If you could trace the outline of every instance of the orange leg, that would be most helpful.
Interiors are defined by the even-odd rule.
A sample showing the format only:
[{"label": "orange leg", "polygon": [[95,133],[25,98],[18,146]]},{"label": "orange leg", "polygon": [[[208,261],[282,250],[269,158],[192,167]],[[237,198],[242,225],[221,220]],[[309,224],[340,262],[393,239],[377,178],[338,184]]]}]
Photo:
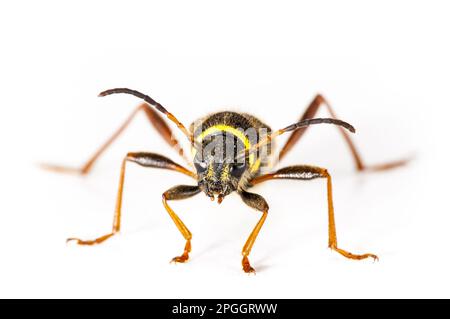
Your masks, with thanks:
[{"label": "orange leg", "polygon": [[180,232],[186,241],[186,242],[183,254],[172,259],[172,263],[173,262],[183,263],[189,260],[189,254],[191,250],[191,244],[192,234],[179,217],[167,203],[168,200],[179,200],[188,198],[194,196],[200,192],[200,187],[196,186],[179,185],[174,187],[163,193],[162,198],[163,204],[166,210]]},{"label": "orange leg", "polygon": [[194,178],[195,174],[183,167],[175,163],[169,159],[161,155],[141,152],[142,153],[128,153],[122,162],[119,181],[119,186],[116,200],[116,204],[113,222],[112,231],[109,233],[92,240],[83,240],[76,238],[68,238],[66,242],[75,241],[80,245],[90,245],[99,244],[103,242],[119,232],[121,227],[121,215],[122,199],[124,184],[126,164],[128,162],[134,162],[142,166],[174,170]]},{"label": "orange leg", "polygon": [[333,250],[348,258],[358,260],[370,257],[375,260],[379,259],[376,255],[369,253],[359,255],[351,253],[338,247],[336,231],[336,227],[332,195],[332,182],[331,177],[327,170],[322,168],[304,165],[297,165],[283,168],[275,172],[257,177],[251,181],[252,185],[256,185],[265,181],[276,179],[310,180],[317,178],[327,178],[327,190],[328,212],[328,247]]},{"label": "orange leg", "polygon": [[[359,171],[368,170],[377,171],[391,169],[405,164],[409,161],[406,159],[380,164],[368,166],[364,163],[359,152],[354,144],[347,131],[341,127],[339,127],[340,132],[351,152],[357,169]],[[324,105],[332,118],[337,119],[337,117],[331,106],[323,96],[319,94],[312,101],[303,115],[300,120],[310,119],[314,117],[321,105]],[[306,131],[306,127],[292,132],[290,136],[280,152],[278,161],[281,161],[284,157],[300,139]]]},{"label": "orange leg", "polygon": [[244,202],[249,206],[262,212],[263,214],[251,233],[246,242],[242,250],[243,259],[242,260],[242,264],[244,272],[249,273],[255,273],[255,270],[250,264],[248,257],[251,251],[255,241],[267,217],[268,213],[269,207],[263,197],[257,194],[251,193],[245,191],[241,191],[240,195]]},{"label": "orange leg", "polygon": [[332,181],[330,175],[326,169],[319,169],[322,176],[326,177],[327,181],[327,191],[328,211],[328,215],[329,225],[328,230],[329,236],[329,240],[328,244],[329,248],[336,251],[347,258],[359,260],[364,259],[371,257],[375,260],[378,260],[378,257],[375,255],[370,253],[360,254],[361,255],[351,253],[338,247],[336,231],[336,225],[335,220],[333,203],[332,194]]},{"label": "orange leg", "polygon": [[188,163],[190,161],[184,156],[182,147],[173,135],[171,130],[163,118],[147,104],[143,103],[134,110],[126,120],[114,133],[80,168],[73,168],[50,164],[42,164],[41,167],[50,170],[63,173],[71,173],[85,175],[90,172],[94,164],[112,143],[123,133],[138,113],[143,112],[149,121],[156,129],[162,138],[173,148],[178,149],[180,156],[183,156]]}]

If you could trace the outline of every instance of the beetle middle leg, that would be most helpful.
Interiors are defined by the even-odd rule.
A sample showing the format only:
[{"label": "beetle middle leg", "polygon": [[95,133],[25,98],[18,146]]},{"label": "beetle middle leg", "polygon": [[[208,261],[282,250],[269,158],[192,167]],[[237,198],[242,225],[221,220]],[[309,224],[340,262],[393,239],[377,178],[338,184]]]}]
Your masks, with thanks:
[{"label": "beetle middle leg", "polygon": [[46,169],[58,172],[67,173],[72,173],[84,175],[88,174],[91,170],[94,164],[112,143],[123,133],[138,113],[144,113],[152,126],[153,126],[164,140],[173,148],[178,148],[179,155],[183,157],[188,163],[189,161],[185,156],[182,148],[177,139],[173,135],[171,130],[165,120],[151,107],[147,103],[143,103],[135,109],[125,121],[112,135],[102,146],[98,148],[82,166],[78,168],[74,168],[50,164],[42,164],[41,166]]},{"label": "beetle middle leg", "polygon": [[99,244],[103,242],[119,232],[121,227],[121,216],[122,198],[124,186],[126,163],[129,162],[134,162],[141,166],[173,170],[184,174],[191,177],[195,178],[195,174],[182,166],[163,156],[155,153],[137,152],[132,153],[128,153],[125,157],[122,162],[120,173],[118,193],[117,194],[115,211],[114,215],[112,231],[109,233],[92,240],[84,240],[76,238],[71,238],[67,239],[67,242],[71,241],[75,241],[80,245],[90,245]]},{"label": "beetle middle leg", "polygon": [[[350,150],[358,171],[371,170],[376,171],[385,170],[401,166],[407,163],[407,159],[400,160],[374,165],[366,165],[363,161],[359,152],[346,130],[341,127],[338,127],[344,139]],[[314,117],[321,105],[325,106],[332,118],[337,119],[337,116],[329,103],[322,95],[318,94],[312,101],[300,119],[301,120],[309,119]],[[279,162],[285,156],[300,139],[308,128],[303,128],[292,132],[279,154]]]},{"label": "beetle middle leg", "polygon": [[255,185],[269,180],[278,179],[309,180],[320,178],[327,178],[327,190],[328,212],[328,233],[329,237],[328,242],[328,247],[333,250],[348,258],[357,260],[369,258],[378,259],[376,255],[370,253],[362,254],[354,254],[338,247],[336,231],[336,227],[332,195],[332,185],[331,176],[326,169],[318,167],[305,165],[299,165],[282,168],[275,172],[259,176],[251,181],[252,185]]}]

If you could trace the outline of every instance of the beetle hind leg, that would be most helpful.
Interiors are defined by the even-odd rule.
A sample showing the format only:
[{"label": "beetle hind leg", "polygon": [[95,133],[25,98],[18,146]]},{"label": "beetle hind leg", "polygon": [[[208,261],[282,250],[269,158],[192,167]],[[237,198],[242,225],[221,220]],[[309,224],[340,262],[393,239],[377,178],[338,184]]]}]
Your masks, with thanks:
[{"label": "beetle hind leg", "polygon": [[94,154],[80,167],[68,167],[60,165],[44,163],[39,164],[40,168],[59,173],[63,173],[81,175],[87,175],[103,153],[107,150],[116,139],[123,133],[133,120],[139,113],[144,113],[150,124],[155,128],[157,133],[163,138],[168,145],[177,150],[180,156],[184,158],[188,164],[189,160],[183,152],[183,149],[177,139],[173,136],[172,131],[163,118],[158,113],[145,103],[143,103],[136,108],[123,123],[102,146],[98,148]]},{"label": "beetle hind leg", "polygon": [[[357,148],[345,129],[338,127],[342,136],[352,155],[357,171],[381,171],[388,170],[402,166],[408,163],[412,158],[406,158],[373,165],[367,165],[363,160]],[[324,106],[333,119],[337,119],[337,116],[330,104],[322,95],[318,94],[311,102],[307,109],[299,120],[304,120],[313,118],[321,106]],[[307,128],[303,128],[292,132],[285,144],[280,151],[278,161],[280,161],[297,143],[303,135]]]}]

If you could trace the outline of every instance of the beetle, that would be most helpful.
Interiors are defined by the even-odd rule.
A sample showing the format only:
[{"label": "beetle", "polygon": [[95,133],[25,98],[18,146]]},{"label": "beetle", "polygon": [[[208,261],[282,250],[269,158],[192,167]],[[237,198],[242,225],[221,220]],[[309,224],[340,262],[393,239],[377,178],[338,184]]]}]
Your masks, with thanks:
[{"label": "beetle", "polygon": [[[116,88],[101,92],[99,96],[104,96],[121,93],[134,95],[143,101],[122,125],[90,158],[81,168],[71,168],[55,165],[43,165],[48,169],[60,172],[70,172],[84,175],[89,173],[97,159],[126,128],[138,113],[144,113],[150,122],[169,145],[177,149],[180,156],[186,160],[195,170],[187,168],[162,155],[148,152],[130,152],[122,160],[112,231],[107,234],[91,240],[68,237],[67,241],[74,241],[80,245],[89,245],[100,244],[118,233],[121,228],[121,212],[126,164],[132,162],[141,166],[171,170],[187,175],[196,181],[196,185],[179,185],[171,188],[163,193],[162,198],[163,205],[185,240],[184,250],[181,255],[173,258],[172,262],[183,263],[189,260],[192,235],[187,227],[169,205],[168,201],[186,199],[203,192],[212,200],[220,204],[227,195],[236,192],[245,204],[263,213],[249,236],[242,250],[242,267],[245,273],[255,273],[248,258],[257,237],[268,215],[269,206],[262,196],[248,190],[254,186],[267,181],[278,179],[309,180],[320,178],[326,179],[327,185],[328,217],[328,247],[347,258],[358,260],[369,258],[378,259],[376,255],[371,253],[355,254],[338,247],[332,195],[332,178],[327,169],[308,165],[297,165],[286,167],[273,171],[268,170],[282,160],[303,135],[309,126],[319,124],[332,124],[337,126],[351,152],[358,171],[374,170],[378,171],[390,169],[405,164],[408,160],[401,160],[379,165],[366,166],[347,132],[355,132],[354,127],[348,123],[338,119],[327,100],[320,93],[313,99],[300,119],[295,123],[275,131],[252,115],[227,111],[210,114],[193,123],[188,129],[171,113],[167,109],[147,95],[127,88]],[[159,113],[163,114],[180,129],[184,136],[189,140],[192,150],[192,156],[188,157],[166,122]],[[276,158],[275,156],[273,140],[289,131],[290,135]],[[314,118],[321,105],[326,107],[330,118]]]}]

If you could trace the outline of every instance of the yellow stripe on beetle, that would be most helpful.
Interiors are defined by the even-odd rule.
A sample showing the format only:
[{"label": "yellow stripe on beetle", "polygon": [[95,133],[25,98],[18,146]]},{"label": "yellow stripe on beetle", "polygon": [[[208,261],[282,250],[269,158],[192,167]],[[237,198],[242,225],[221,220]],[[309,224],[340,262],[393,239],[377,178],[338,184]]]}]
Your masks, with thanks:
[{"label": "yellow stripe on beetle", "polygon": [[[248,138],[243,131],[231,126],[223,124],[218,124],[208,128],[200,133],[196,139],[200,144],[205,137],[218,132],[226,132],[230,133],[235,136],[244,144],[245,150],[250,150],[251,144]],[[251,172],[256,172],[260,165],[260,159],[255,161],[255,154],[251,153],[249,156],[249,163],[251,167]]]},{"label": "yellow stripe on beetle", "polygon": [[213,126],[212,126],[201,132],[197,137],[197,141],[200,142],[207,136],[218,132],[228,132],[232,134],[242,141],[246,150],[250,148],[250,142],[246,135],[240,130],[234,127],[228,125],[222,124],[218,124]]}]

